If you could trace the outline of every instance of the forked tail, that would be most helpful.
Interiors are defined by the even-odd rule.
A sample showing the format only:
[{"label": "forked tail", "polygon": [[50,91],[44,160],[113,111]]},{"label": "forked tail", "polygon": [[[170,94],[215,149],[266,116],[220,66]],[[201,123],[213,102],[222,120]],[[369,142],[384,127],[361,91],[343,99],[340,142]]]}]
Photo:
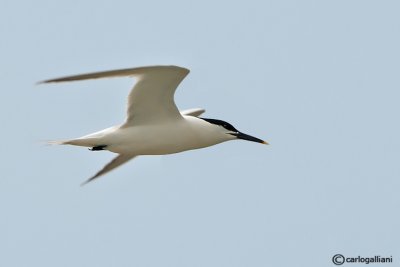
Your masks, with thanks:
[{"label": "forked tail", "polygon": [[79,139],[61,140],[55,140],[47,141],[47,144],[52,145],[70,145],[86,147],[94,147],[98,146],[98,138],[77,138]]}]

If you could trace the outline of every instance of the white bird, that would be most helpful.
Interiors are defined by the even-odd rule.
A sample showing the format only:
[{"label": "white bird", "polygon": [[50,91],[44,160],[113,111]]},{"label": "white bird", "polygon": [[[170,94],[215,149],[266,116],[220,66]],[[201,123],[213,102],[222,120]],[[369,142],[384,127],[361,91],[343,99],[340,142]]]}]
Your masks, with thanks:
[{"label": "white bird", "polygon": [[115,70],[77,75],[47,80],[39,83],[50,83],[102,78],[127,76],[136,78],[136,83],[128,96],[127,117],[125,122],[121,125],[111,127],[76,139],[57,141],[51,141],[52,144],[71,145],[87,147],[92,151],[106,150],[119,154],[115,158],[93,176],[88,179],[85,184],[99,177],[140,155],[160,155],[169,154],[206,147],[230,140],[241,139],[265,144],[269,144],[262,140],[240,132],[230,124],[221,120],[203,118],[197,117],[206,111],[202,109],[192,109],[180,112],[174,102],[174,94],[177,87],[190,71],[185,68],[174,66],[148,66],[136,68]]}]

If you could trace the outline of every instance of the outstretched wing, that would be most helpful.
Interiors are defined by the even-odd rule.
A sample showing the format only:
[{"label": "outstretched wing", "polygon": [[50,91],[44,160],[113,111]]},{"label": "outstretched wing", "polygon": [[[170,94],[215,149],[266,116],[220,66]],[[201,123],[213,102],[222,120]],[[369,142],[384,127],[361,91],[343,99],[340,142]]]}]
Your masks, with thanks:
[{"label": "outstretched wing", "polygon": [[81,184],[81,186],[82,186],[101,176],[114,169],[127,162],[135,157],[137,155],[124,154],[120,154],[116,157],[93,176]]},{"label": "outstretched wing", "polygon": [[150,66],[128,69],[115,70],[100,72],[77,75],[47,80],[40,83],[48,83],[73,81],[111,77],[134,77],[138,80],[128,96],[127,118],[123,127],[128,127],[132,125],[148,124],[164,122],[183,119],[175,104],[174,99],[174,94],[177,87],[190,71],[187,69],[175,66]]}]

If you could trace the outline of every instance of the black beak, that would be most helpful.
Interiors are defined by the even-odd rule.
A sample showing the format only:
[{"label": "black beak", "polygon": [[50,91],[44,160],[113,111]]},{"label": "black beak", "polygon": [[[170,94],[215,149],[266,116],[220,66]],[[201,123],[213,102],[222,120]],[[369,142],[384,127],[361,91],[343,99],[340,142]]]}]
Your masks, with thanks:
[{"label": "black beak", "polygon": [[230,133],[230,134],[235,136],[239,139],[241,139],[245,140],[259,143],[268,145],[269,143],[267,142],[252,136],[239,132],[235,133]]}]

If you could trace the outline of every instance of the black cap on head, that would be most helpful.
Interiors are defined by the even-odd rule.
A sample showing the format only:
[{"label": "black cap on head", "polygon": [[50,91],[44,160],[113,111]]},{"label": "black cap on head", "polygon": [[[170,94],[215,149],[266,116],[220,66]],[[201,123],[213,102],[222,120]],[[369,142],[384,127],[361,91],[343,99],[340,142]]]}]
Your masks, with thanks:
[{"label": "black cap on head", "polygon": [[201,118],[202,119],[210,123],[217,125],[219,125],[226,129],[230,131],[236,132],[240,132],[229,123],[225,121],[215,119]]},{"label": "black cap on head", "polygon": [[234,136],[235,136],[239,139],[255,142],[261,143],[264,144],[268,144],[268,143],[262,140],[252,136],[242,133],[239,131],[229,123],[225,121],[215,119],[201,118],[202,119],[210,123],[221,126],[222,127],[229,131],[231,131],[231,133],[227,133]]}]

